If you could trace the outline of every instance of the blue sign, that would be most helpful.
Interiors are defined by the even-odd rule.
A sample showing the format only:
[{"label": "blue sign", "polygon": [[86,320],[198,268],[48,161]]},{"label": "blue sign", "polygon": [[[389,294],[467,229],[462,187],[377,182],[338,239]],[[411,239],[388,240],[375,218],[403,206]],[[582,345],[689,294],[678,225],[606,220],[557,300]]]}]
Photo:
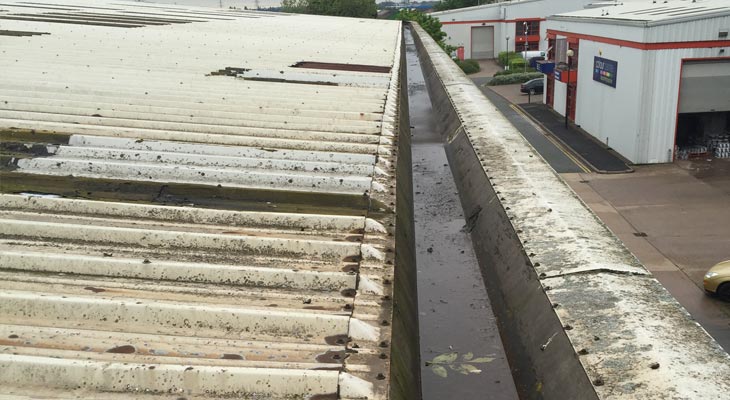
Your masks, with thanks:
[{"label": "blue sign", "polygon": [[554,69],[554,79],[557,81],[562,81],[561,76],[561,70],[559,69]]},{"label": "blue sign", "polygon": [[593,80],[615,88],[616,88],[617,68],[618,63],[615,61],[599,57],[594,57]]},{"label": "blue sign", "polygon": [[537,67],[536,69],[540,72],[544,74],[548,74],[553,73],[555,65],[555,63],[554,62],[546,61],[537,61],[536,65]]}]

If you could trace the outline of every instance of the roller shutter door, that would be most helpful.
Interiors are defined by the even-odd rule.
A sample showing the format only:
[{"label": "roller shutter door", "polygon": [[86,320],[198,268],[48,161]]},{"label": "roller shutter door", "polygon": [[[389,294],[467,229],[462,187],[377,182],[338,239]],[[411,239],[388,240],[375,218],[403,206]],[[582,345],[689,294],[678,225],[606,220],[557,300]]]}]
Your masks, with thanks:
[{"label": "roller shutter door", "polygon": [[680,91],[679,112],[684,113],[718,112],[725,111],[730,111],[730,60],[711,60],[707,61],[697,61],[685,62],[682,69],[682,73]]},{"label": "roller shutter door", "polygon": [[479,27],[472,27],[472,59],[490,59],[494,58],[494,26],[481,26]]}]

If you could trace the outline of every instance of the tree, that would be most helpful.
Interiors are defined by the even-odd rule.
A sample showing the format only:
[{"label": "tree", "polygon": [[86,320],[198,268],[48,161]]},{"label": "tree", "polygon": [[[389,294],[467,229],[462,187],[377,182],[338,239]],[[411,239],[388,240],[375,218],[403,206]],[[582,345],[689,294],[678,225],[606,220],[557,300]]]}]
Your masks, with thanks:
[{"label": "tree", "polygon": [[282,0],[281,7],[282,7],[282,11],[292,13],[306,13],[306,8],[308,4],[308,0]]},{"label": "tree", "polygon": [[282,0],[282,11],[286,12],[336,16],[366,18],[373,18],[377,17],[377,6],[374,0]]},{"label": "tree", "polygon": [[401,9],[395,18],[404,21],[413,21],[418,23],[437,43],[447,54],[451,54],[456,48],[445,43],[446,33],[441,30],[442,24],[439,19],[432,16],[416,10]]}]

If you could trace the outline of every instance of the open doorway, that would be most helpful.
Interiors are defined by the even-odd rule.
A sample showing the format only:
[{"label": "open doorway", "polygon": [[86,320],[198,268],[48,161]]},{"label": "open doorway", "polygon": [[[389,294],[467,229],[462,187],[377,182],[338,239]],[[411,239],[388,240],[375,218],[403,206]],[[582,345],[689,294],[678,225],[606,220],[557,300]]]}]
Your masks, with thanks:
[{"label": "open doorway", "polygon": [[730,158],[730,112],[706,112],[702,113],[682,113],[678,114],[676,145],[678,149],[677,156],[678,159],[687,159],[695,157],[703,157]]},{"label": "open doorway", "polygon": [[677,122],[675,148],[675,159],[707,158],[711,157],[720,158],[730,158],[730,59],[726,58],[718,59],[684,60],[682,67]]}]

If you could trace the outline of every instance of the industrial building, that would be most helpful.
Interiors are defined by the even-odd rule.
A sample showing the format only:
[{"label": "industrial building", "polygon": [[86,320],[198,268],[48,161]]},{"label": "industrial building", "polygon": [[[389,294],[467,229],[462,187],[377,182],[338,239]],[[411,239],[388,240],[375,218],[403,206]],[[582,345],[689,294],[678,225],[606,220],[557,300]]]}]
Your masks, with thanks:
[{"label": "industrial building", "polygon": [[[455,275],[487,290],[498,321],[510,373],[521,398],[617,399],[711,398],[730,391],[730,357],[599,220],[436,43],[418,26],[411,27],[413,41],[405,46],[401,22],[222,10],[111,0],[29,2],[6,0],[0,8],[0,321],[0,397],[14,399],[74,399],[417,400],[421,399],[418,321],[412,172],[410,123],[404,46],[418,54],[437,127],[449,163],[438,166],[452,172],[464,213],[453,225],[471,236],[484,280]],[[492,363],[492,354],[482,357],[448,338],[433,363],[454,377],[495,381],[472,363]],[[422,190],[443,191],[436,183]]]},{"label": "industrial building", "polygon": [[450,45],[463,48],[465,58],[478,59],[496,58],[500,51],[530,51],[547,49],[545,20],[547,16],[563,12],[578,10],[600,4],[592,0],[519,0],[517,1],[502,2],[432,13],[431,15],[439,19],[443,25],[442,29],[447,35],[446,42]]},{"label": "industrial building", "polygon": [[280,399],[287,398],[410,399],[419,397],[417,326],[409,271],[408,208],[410,158],[399,158],[399,146],[408,146],[408,134],[398,142],[401,50],[401,22],[245,12],[112,0],[67,1],[45,0],[41,3],[6,1],[0,6],[0,332],[0,398],[175,399],[211,398]]},{"label": "industrial building", "polygon": [[601,142],[634,163],[661,163],[689,157],[730,157],[730,22],[730,3],[725,0],[670,0],[661,2],[643,1],[572,12],[549,17],[546,24],[549,43],[548,61],[539,66],[546,74],[544,102],[562,115],[568,114],[570,120]]}]

